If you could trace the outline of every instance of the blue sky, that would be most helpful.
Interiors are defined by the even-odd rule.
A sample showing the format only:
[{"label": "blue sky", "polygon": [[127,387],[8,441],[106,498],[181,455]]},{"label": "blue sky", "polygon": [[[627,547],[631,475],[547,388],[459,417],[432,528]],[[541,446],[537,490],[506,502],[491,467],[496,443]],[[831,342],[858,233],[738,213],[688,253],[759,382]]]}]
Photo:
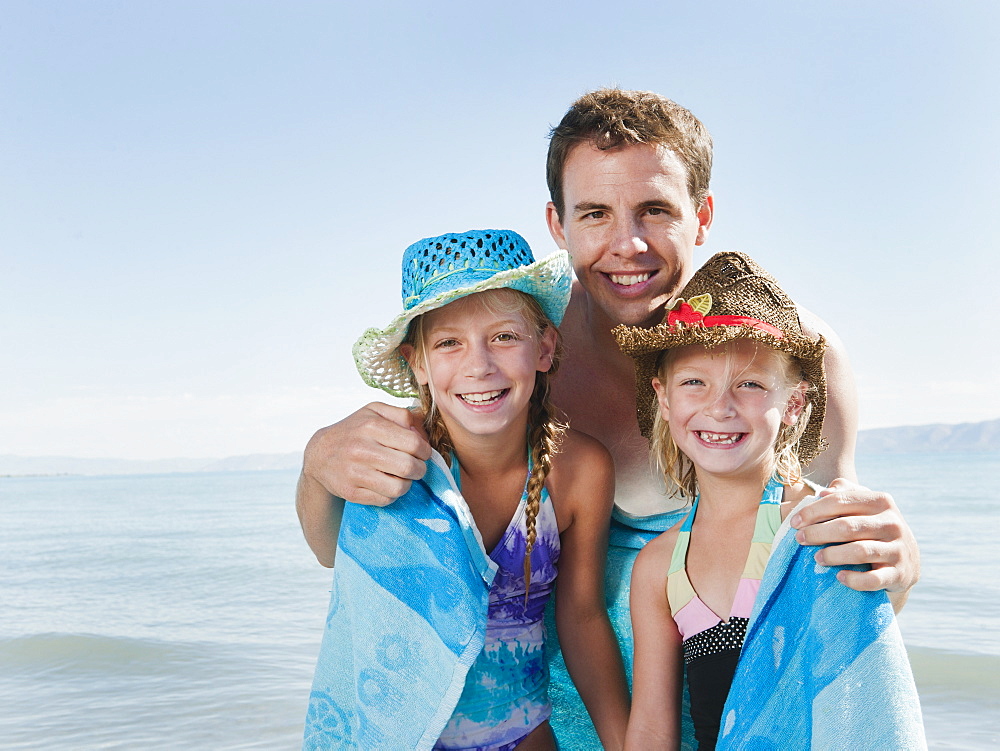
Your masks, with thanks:
[{"label": "blue sky", "polygon": [[1000,11],[994,2],[660,3],[280,2],[62,2],[7,0],[0,28],[0,454],[154,458],[300,450],[312,431],[377,396],[354,372],[349,346],[366,326],[386,324],[398,308],[398,259],[406,245],[421,237],[482,226],[520,230],[541,256],[555,249],[544,226],[546,133],[579,94],[604,85],[655,90],[691,108],[715,138],[716,222],[698,261],[721,249],[742,249],[758,257],[799,301],[829,321],[845,340],[858,375],[863,427],[988,419],[1000,416],[996,238],[1000,236],[998,116]]}]

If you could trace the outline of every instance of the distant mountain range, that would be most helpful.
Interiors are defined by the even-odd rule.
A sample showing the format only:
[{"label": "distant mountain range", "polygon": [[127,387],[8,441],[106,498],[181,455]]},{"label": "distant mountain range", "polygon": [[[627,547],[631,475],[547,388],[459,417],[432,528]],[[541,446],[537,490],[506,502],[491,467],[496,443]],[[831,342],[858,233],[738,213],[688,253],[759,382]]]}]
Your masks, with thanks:
[{"label": "distant mountain range", "polygon": [[[302,452],[283,454],[258,454],[235,456],[222,459],[175,459],[153,460],[93,459],[66,457],[26,457],[14,455],[0,455],[0,476],[164,474],[182,472],[211,472],[277,470],[293,470],[301,467]],[[860,431],[858,442],[858,454],[930,453],[967,452],[971,453],[1000,452],[1000,419],[975,423],[945,424],[883,428]]]},{"label": "distant mountain range", "polygon": [[918,426],[905,426],[865,430],[860,432],[858,438],[858,454],[923,453],[945,453],[966,452],[971,453],[1000,452],[1000,419],[980,422],[956,424],[937,424]]}]

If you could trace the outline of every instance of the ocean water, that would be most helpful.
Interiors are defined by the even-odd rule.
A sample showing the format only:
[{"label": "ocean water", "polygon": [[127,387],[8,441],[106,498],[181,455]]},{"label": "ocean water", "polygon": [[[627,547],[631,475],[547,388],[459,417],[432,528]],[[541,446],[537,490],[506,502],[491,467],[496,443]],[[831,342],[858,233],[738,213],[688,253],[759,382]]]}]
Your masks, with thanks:
[{"label": "ocean water", "polygon": [[[297,749],[299,745],[312,672],[325,617],[331,574],[316,563],[301,537],[293,507],[294,471],[115,477],[0,478],[0,749]],[[923,577],[899,619],[921,694],[931,748],[992,749],[1000,746],[1000,578],[997,569],[1000,508],[987,481],[1000,473],[1000,456],[904,456],[861,458],[858,470],[871,486],[892,490],[922,545]]]}]

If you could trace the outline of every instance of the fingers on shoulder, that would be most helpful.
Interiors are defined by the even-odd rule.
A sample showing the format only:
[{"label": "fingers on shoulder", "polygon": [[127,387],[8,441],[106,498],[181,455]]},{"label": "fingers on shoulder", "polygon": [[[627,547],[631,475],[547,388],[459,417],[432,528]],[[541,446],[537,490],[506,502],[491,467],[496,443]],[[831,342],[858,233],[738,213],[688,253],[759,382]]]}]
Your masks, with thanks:
[{"label": "fingers on shoulder", "polygon": [[355,492],[355,497],[349,500],[358,504],[382,507],[385,507],[406,493],[410,487],[411,483],[407,481],[399,481],[399,485],[390,483],[377,490],[368,488],[358,488]]},{"label": "fingers on shoulder", "polygon": [[828,487],[821,490],[819,494],[821,497],[835,493],[840,492],[862,491],[867,489],[848,478],[841,477],[837,477],[830,483]]},{"label": "fingers on shoulder", "polygon": [[854,520],[860,524],[864,520],[870,520],[879,515],[889,512],[898,517],[898,511],[894,500],[890,494],[853,487],[845,490],[836,489],[822,492],[816,501],[802,508],[798,513],[802,521],[798,528],[832,520]]},{"label": "fingers on shoulder", "polygon": [[329,453],[341,447],[353,445],[366,438],[377,439],[381,436],[398,432],[408,432],[407,424],[402,417],[391,418],[394,412],[406,412],[406,410],[377,402],[372,402],[339,421],[316,431],[307,444],[306,451],[314,453]]},{"label": "fingers on shoulder", "polygon": [[828,566],[854,565],[895,566],[902,560],[901,549],[899,545],[893,542],[883,542],[875,540],[862,539],[856,541],[824,547],[818,553],[818,562]]}]

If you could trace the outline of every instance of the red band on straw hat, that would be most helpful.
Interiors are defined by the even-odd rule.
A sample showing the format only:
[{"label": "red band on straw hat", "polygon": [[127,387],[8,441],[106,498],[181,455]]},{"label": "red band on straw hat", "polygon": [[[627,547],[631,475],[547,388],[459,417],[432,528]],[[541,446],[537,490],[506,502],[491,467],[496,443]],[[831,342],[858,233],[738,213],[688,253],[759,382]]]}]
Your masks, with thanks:
[{"label": "red band on straw hat", "polygon": [[710,327],[719,326],[748,326],[769,333],[777,339],[783,339],[783,332],[774,326],[763,321],[751,317],[731,315],[707,316],[695,309],[687,302],[681,300],[676,308],[668,312],[667,322],[670,329],[676,329],[677,325]]}]

